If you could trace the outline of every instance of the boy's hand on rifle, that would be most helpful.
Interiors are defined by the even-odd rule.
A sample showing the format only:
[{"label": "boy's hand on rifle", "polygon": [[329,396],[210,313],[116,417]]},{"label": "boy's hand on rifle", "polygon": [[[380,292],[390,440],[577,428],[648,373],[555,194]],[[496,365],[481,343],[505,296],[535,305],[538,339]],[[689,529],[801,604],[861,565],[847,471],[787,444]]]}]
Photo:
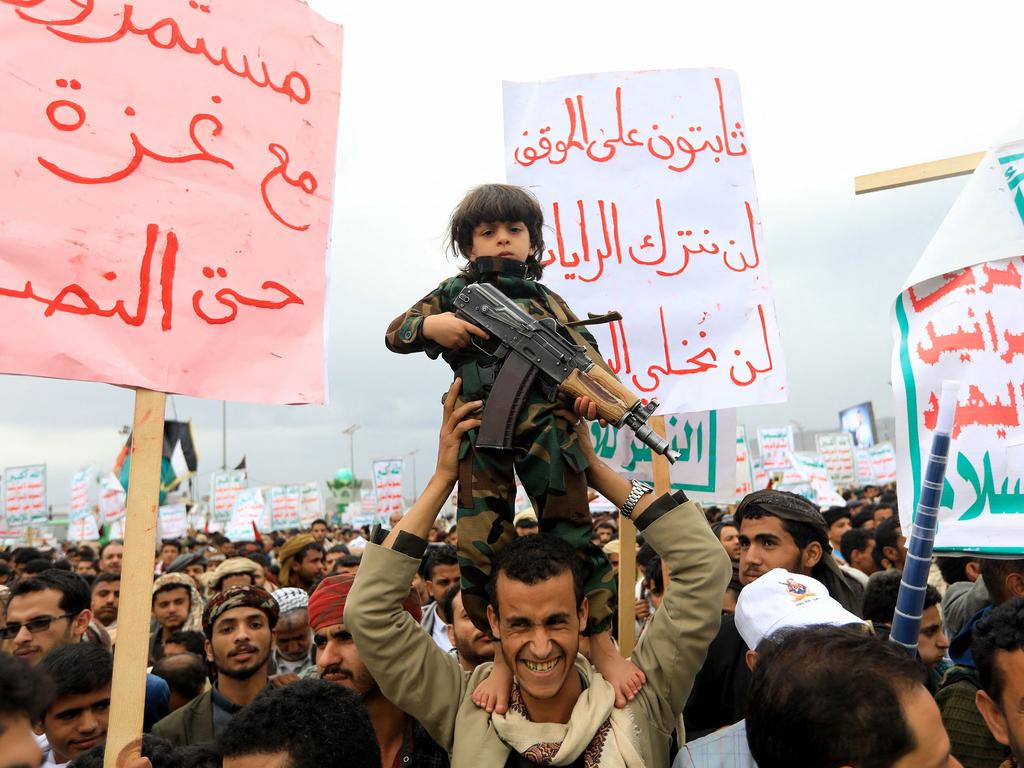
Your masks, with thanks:
[{"label": "boy's hand on rifle", "polygon": [[447,312],[439,314],[425,316],[422,325],[422,333],[424,337],[446,348],[453,349],[460,349],[470,344],[472,335],[485,339],[489,338],[488,334],[481,328],[456,316],[453,312]]},{"label": "boy's hand on rifle", "polygon": [[444,399],[443,417],[439,441],[438,458],[434,476],[454,484],[458,477],[458,455],[462,437],[466,432],[479,426],[482,421],[472,415],[483,407],[483,401],[472,401],[455,408],[455,404],[461,389],[462,378],[456,378],[450,387]]},{"label": "boy's hand on rifle", "polygon": [[[597,406],[595,402],[588,397],[583,396],[576,398],[574,404],[575,413],[582,419],[593,420],[597,417]],[[604,418],[598,419],[599,423],[602,428],[607,427],[608,423]]]}]

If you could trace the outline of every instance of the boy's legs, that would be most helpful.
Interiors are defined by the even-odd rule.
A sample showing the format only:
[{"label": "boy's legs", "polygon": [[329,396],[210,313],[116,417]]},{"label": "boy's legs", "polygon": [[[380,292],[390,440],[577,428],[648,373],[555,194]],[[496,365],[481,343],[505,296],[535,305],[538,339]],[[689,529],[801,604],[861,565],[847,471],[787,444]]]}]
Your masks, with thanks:
[{"label": "boy's legs", "polygon": [[497,557],[516,536],[513,520],[514,505],[516,490],[513,472],[513,461],[510,452],[478,452],[470,442],[465,455],[460,461],[457,506],[458,551],[464,608],[476,627],[481,631],[491,635],[486,612],[488,601],[486,588]]}]

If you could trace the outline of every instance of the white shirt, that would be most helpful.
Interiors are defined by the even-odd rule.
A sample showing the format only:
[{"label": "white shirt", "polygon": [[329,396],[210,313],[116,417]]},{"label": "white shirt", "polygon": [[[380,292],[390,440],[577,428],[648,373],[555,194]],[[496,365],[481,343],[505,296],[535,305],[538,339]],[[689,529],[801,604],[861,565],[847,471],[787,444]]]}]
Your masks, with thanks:
[{"label": "white shirt", "polygon": [[432,637],[436,645],[443,651],[447,653],[451,651],[453,647],[448,636],[447,626],[435,610],[435,615],[432,632]]}]

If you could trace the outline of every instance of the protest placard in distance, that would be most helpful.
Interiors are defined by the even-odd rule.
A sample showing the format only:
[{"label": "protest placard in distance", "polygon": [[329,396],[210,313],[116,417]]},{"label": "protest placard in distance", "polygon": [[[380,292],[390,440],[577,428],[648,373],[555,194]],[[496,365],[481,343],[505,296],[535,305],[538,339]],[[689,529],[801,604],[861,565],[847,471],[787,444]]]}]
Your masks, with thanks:
[{"label": "protest placard in distance", "polygon": [[820,433],[815,436],[817,452],[824,459],[830,479],[834,484],[842,486],[855,484],[857,479],[853,437],[848,433]]},{"label": "protest placard in distance", "polygon": [[795,450],[792,426],[776,428],[758,428],[758,442],[762,468],[767,472],[774,472],[790,468],[790,453]]},{"label": "protest placard in distance", "polygon": [[324,282],[334,171],[340,85],[341,31],[296,0],[279,0],[255,13],[246,0],[222,0],[209,4],[151,0],[144,4],[57,3],[44,0],[0,0],[0,87],[5,97],[0,116],[0,206],[6,223],[0,235],[0,319],[20,331],[0,338],[0,368],[3,372],[97,381],[214,398],[279,403],[324,401]]},{"label": "protest placard in distance", "polygon": [[735,498],[740,499],[754,490],[754,475],[745,426],[737,424],[736,451],[736,483]]},{"label": "protest placard in distance", "polygon": [[376,514],[386,519],[391,513],[404,511],[404,505],[402,493],[404,459],[373,460],[372,466],[374,486],[374,491],[376,499]]},{"label": "protest placard in distance", "polygon": [[564,297],[578,315],[617,309],[624,319],[592,329],[612,371],[642,396],[661,400],[661,413],[684,413],[786,400],[786,375],[763,247],[751,160],[735,73],[718,68],[582,75],[535,83],[504,83],[504,106],[506,166],[508,182],[528,187],[541,199],[549,231],[543,256],[546,283]]},{"label": "protest placard in distance", "polygon": [[211,477],[211,494],[210,498],[211,522],[216,524],[219,531],[230,521],[237,497],[248,485],[246,470],[242,469],[215,471]]},{"label": "protest placard in distance", "polygon": [[44,525],[48,522],[46,484],[46,465],[30,465],[18,467],[7,467],[4,472],[5,508],[8,527],[14,529],[24,529],[30,526]]},{"label": "protest placard in distance", "polygon": [[300,524],[299,508],[300,504],[300,485],[288,485],[286,486],[275,486],[270,489],[269,497],[272,531],[285,530],[299,528]]},{"label": "protest placard in distance", "polygon": [[1000,146],[987,153],[906,281],[894,304],[892,378],[896,396],[897,466],[900,517],[906,530],[918,503],[922,477],[937,420],[938,398],[943,379],[959,381],[960,391],[944,485],[939,507],[935,550],[1021,556],[1024,551],[1024,487],[1020,450],[1024,437],[1020,408],[1024,402],[1024,243],[1024,142]]}]

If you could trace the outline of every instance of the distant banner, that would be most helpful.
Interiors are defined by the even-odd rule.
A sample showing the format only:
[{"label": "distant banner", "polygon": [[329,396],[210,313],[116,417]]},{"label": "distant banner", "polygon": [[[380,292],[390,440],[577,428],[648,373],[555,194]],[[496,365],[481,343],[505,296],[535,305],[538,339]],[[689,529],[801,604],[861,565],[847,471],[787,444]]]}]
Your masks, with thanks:
[{"label": "distant banner", "polygon": [[19,467],[8,467],[5,471],[5,507],[8,527],[12,528],[45,525],[48,521],[46,486],[46,465],[32,465]]},{"label": "distant banner", "polygon": [[[90,466],[80,470],[73,475],[70,488],[70,498],[69,521],[73,523],[92,516],[90,508],[90,488],[94,475],[94,469]],[[95,527],[95,519],[92,526]]]},{"label": "distant banner", "polygon": [[736,483],[735,498],[740,499],[755,490],[753,469],[745,427],[737,424],[736,451]]},{"label": "distant banner", "polygon": [[857,477],[857,483],[861,486],[871,485],[875,483],[875,479],[870,457],[866,448],[856,447],[854,451]]},{"label": "distant banner", "polygon": [[211,478],[211,495],[212,521],[224,526],[231,519],[238,495],[247,488],[246,470],[242,469],[214,472]]},{"label": "distant banner", "polygon": [[[791,471],[798,475],[801,482],[797,485],[806,486],[806,491],[801,487],[800,492],[820,507],[845,506],[845,501],[838,493],[831,481],[824,458],[818,455],[795,451],[790,454]],[[780,486],[784,490],[788,490],[784,486]]]},{"label": "distant banner", "polygon": [[849,433],[826,433],[815,435],[817,452],[824,459],[831,481],[836,485],[843,486],[855,484],[857,480],[854,451],[853,438]]},{"label": "distant banner", "polygon": [[87,511],[86,515],[75,520],[69,522],[67,537],[69,541],[79,542],[88,541],[96,541],[100,539],[100,533],[95,516]]},{"label": "distant banner", "polygon": [[[683,490],[689,498],[704,502],[729,501],[735,499],[736,431],[734,408],[691,414],[672,414],[665,417],[666,437],[672,448],[680,454],[680,459],[668,468],[672,490]],[[601,428],[596,421],[590,427],[595,440],[595,451],[599,457],[615,462],[628,478],[652,482],[652,450],[647,446],[634,439],[630,429]]]},{"label": "distant banner", "polygon": [[309,528],[313,521],[324,517],[323,499],[320,484],[315,481],[305,483],[300,486],[300,524],[302,528]]},{"label": "distant banner", "polygon": [[763,469],[767,472],[773,472],[790,468],[790,453],[795,449],[793,432],[791,426],[781,428],[766,428],[758,429],[758,445]]},{"label": "distant banner", "polygon": [[763,463],[761,458],[753,458],[752,465],[754,480],[754,486],[755,490],[762,490],[768,488],[769,476],[763,467]]},{"label": "distant banner", "polygon": [[265,500],[262,492],[259,488],[243,489],[236,495],[234,507],[224,534],[233,541],[252,541],[255,537],[253,524],[258,528],[263,528],[265,512]]},{"label": "distant banner", "polygon": [[102,521],[107,525],[123,518],[126,514],[126,494],[116,475],[109,473],[100,478],[99,507]]},{"label": "distant banner", "polygon": [[893,444],[888,442],[878,444],[867,449],[868,455],[871,465],[874,482],[878,484],[887,484],[897,482],[897,462]]},{"label": "distant banner", "polygon": [[403,464],[403,459],[389,459],[373,461],[373,480],[377,506],[376,510],[377,514],[386,517],[395,512],[404,512],[404,504],[402,496]]},{"label": "distant banner", "polygon": [[271,487],[269,494],[271,517],[271,528],[276,531],[300,528],[299,508],[300,504],[300,486],[296,485]]},{"label": "distant banner", "polygon": [[162,539],[180,539],[186,537],[188,530],[187,511],[185,503],[159,507],[158,514],[159,534]]},{"label": "distant banner", "polygon": [[736,73],[725,69],[681,69],[577,75],[540,82],[504,83],[504,122],[507,181],[534,190],[543,205],[547,228],[553,232],[540,262],[546,266],[545,279],[579,315],[616,308],[624,319],[591,328],[611,369],[631,388],[646,397],[660,399],[665,415],[786,401],[786,373],[768,273],[751,158]]}]

